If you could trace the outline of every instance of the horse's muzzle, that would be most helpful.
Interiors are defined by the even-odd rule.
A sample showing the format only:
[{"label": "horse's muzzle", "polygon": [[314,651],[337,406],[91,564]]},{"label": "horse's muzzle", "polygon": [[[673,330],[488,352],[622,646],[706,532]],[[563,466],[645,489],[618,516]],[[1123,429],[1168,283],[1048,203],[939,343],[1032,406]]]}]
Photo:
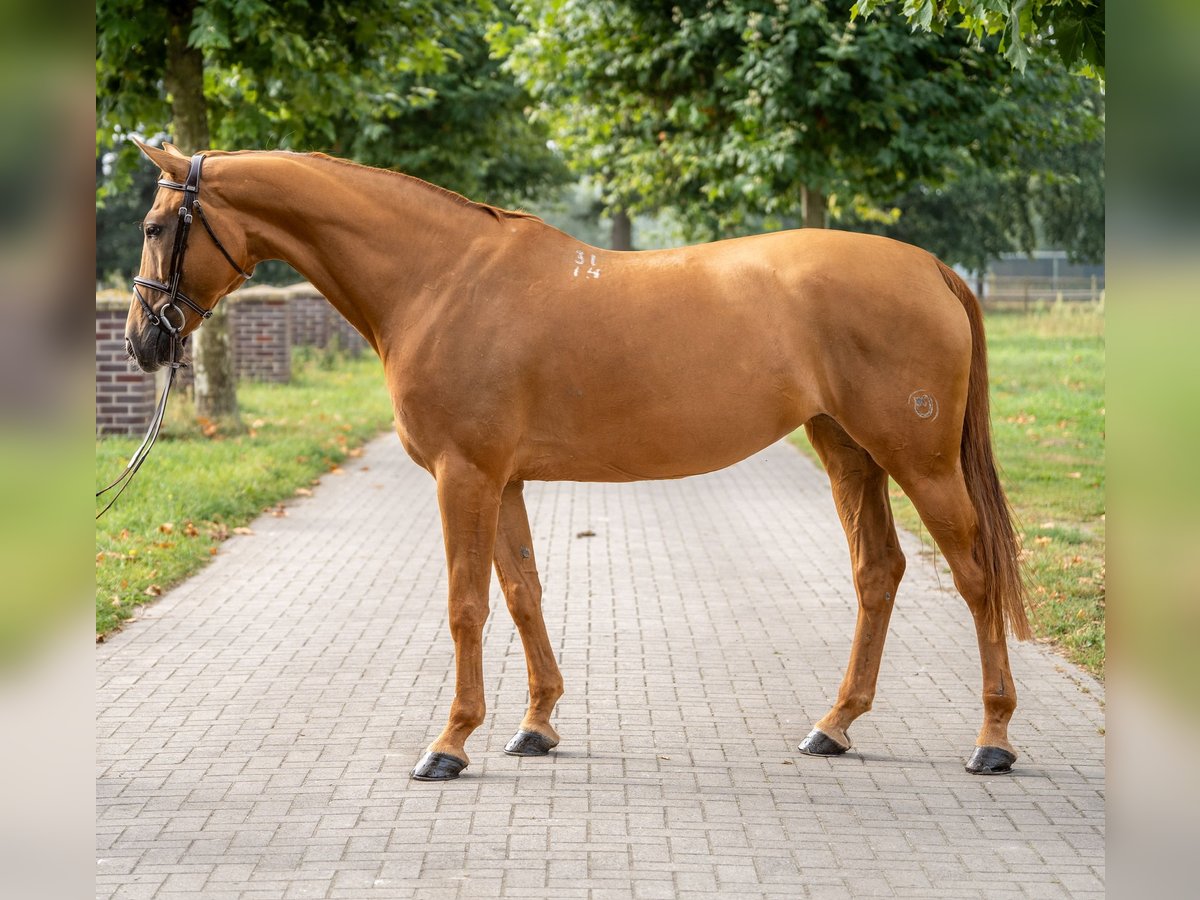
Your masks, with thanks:
[{"label": "horse's muzzle", "polygon": [[125,348],[130,358],[143,371],[149,373],[154,372],[167,363],[170,350],[168,340],[166,348],[162,339],[166,335],[161,335],[155,330],[148,329],[149,335],[144,334],[126,335],[125,342]]}]

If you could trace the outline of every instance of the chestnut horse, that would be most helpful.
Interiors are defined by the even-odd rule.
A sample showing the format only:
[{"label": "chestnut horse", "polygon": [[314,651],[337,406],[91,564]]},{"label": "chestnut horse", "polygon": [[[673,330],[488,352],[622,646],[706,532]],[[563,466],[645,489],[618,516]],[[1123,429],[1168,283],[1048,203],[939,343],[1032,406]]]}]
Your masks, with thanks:
[{"label": "chestnut horse", "polygon": [[[506,752],[541,756],[560,742],[550,718],[564,687],[541,613],[541,590],[522,490],[525,480],[624,481],[685,477],[735,464],[803,425],[825,465],[851,552],[859,609],[849,663],[835,703],[799,747],[806,753],[835,756],[849,749],[848,726],[871,707],[891,610],[905,566],[889,505],[887,476],[904,488],[945,557],[975,622],[982,667],[984,721],[967,771],[986,774],[1009,771],[1016,756],[1006,733],[1016,702],[1004,633],[1028,637],[1018,545],[991,448],[984,335],[979,303],[961,278],[927,251],[880,237],[824,230],[797,230],[661,251],[615,252],[585,245],[528,214],[485,206],[414,178],[311,153],[208,152],[195,197],[209,234],[194,232],[176,266],[172,239],[184,220],[179,197],[192,166],[175,148],[140,147],[165,175],[147,219],[140,277],[143,301],[132,302],[126,332],[129,351],[147,372],[173,361],[176,337],[187,336],[258,261],[275,258],[291,263],[357,328],[382,359],[403,448],[436,479],[449,577],[449,625],[455,647],[456,687],[446,726],[412,771],[421,781],[455,778],[468,763],[465,742],[485,717],[481,647],[493,564],[524,646],[529,676],[529,707]],[[189,308],[167,311],[169,267],[179,269]],[[155,325],[160,318],[182,323],[168,335]]]}]

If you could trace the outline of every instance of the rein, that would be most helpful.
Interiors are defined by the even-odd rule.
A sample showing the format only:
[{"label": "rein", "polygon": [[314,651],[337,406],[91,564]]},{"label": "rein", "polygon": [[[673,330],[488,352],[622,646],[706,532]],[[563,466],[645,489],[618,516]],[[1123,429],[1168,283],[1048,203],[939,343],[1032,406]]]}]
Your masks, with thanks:
[{"label": "rein", "polygon": [[[97,498],[120,485],[116,493],[95,517],[100,518],[112,507],[141,467],[157,439],[177,370],[186,365],[181,358],[186,337],[180,335],[187,323],[187,314],[180,304],[190,309],[204,322],[214,314],[186,296],[180,289],[187,240],[194,217],[198,217],[211,239],[226,260],[243,279],[249,280],[253,275],[243,270],[223,245],[205,216],[199,197],[200,185],[204,154],[196,154],[191,159],[188,173],[183,183],[160,179],[158,186],[183,193],[183,201],[178,211],[179,221],[172,250],[169,273],[166,282],[138,276],[134,278],[133,291],[148,321],[169,337],[171,346],[168,378],[145,436],[120,476],[95,494]],[[156,312],[140,291],[143,287],[167,296]],[[177,326],[171,321],[176,313],[179,319]]]}]

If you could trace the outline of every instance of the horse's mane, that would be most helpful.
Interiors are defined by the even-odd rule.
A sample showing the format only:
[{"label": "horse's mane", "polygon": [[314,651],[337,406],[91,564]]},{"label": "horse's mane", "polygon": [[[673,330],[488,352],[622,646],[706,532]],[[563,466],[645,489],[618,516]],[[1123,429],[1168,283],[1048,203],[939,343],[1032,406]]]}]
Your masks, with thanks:
[{"label": "horse's mane", "polygon": [[[540,222],[541,218],[528,212],[509,210],[471,200],[455,192],[399,171],[366,166],[356,162],[331,156],[320,152],[296,154],[376,174],[398,178],[432,192],[443,198],[469,208],[475,209],[490,215],[498,221],[509,219],[529,219]],[[274,151],[278,152],[291,153],[294,151]]]}]

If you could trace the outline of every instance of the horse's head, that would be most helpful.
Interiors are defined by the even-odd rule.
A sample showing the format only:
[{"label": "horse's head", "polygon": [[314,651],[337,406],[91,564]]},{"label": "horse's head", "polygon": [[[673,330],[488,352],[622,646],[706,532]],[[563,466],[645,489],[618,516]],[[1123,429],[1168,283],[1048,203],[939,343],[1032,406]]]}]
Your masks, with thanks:
[{"label": "horse's head", "polygon": [[246,235],[226,209],[209,206],[216,194],[203,178],[203,156],[188,158],[168,143],[160,150],[137,141],[140,150],[163,171],[155,201],[143,221],[144,242],[140,270],[134,284],[134,296],[125,328],[126,350],[144,371],[153,371],[164,365],[177,364],[186,338],[209,316],[220,299],[251,276],[245,271]]}]

